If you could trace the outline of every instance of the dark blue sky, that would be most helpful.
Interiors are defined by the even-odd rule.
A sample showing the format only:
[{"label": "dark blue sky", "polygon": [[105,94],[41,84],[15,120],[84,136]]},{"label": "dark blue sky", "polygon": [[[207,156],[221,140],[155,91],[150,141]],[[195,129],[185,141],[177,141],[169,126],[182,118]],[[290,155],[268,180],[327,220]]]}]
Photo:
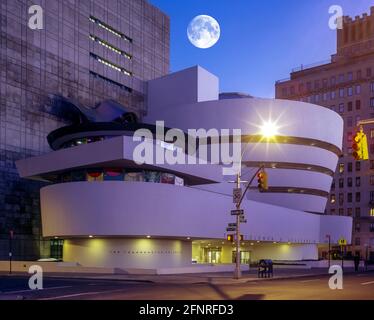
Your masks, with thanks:
[{"label": "dark blue sky", "polygon": [[[221,91],[237,91],[249,93],[255,96],[264,97],[274,97],[274,81],[288,77],[290,70],[302,64],[308,64],[329,59],[330,55],[336,52],[336,32],[327,27],[330,16],[328,10],[331,5],[342,5],[345,15],[355,16],[365,12],[369,13],[370,6],[374,4],[374,0],[148,0],[169,15],[171,19],[171,71],[177,71],[198,64],[215,74],[220,78]],[[221,38],[215,46],[209,49],[198,49],[189,42],[186,32],[188,24],[198,14],[205,14],[213,16],[219,22],[221,29]]]}]

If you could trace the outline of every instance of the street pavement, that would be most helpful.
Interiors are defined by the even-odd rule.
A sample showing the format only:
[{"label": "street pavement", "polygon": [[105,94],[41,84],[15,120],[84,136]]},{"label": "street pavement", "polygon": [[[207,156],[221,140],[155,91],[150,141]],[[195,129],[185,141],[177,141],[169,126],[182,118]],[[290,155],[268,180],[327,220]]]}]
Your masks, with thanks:
[{"label": "street pavement", "polygon": [[102,276],[84,276],[74,275],[44,276],[43,290],[28,290],[28,276],[20,274],[11,276],[0,273],[0,300],[150,300],[209,300],[213,299],[268,300],[334,300],[338,299],[367,300],[374,300],[374,271],[357,273],[349,272],[344,273],[343,290],[331,290],[327,284],[330,276],[327,272],[315,271],[306,275],[306,271],[277,271],[278,275],[272,279],[259,279],[253,274],[244,274],[242,279],[238,280],[233,279],[230,273],[190,275],[156,276],[128,276],[125,280],[112,275]]}]

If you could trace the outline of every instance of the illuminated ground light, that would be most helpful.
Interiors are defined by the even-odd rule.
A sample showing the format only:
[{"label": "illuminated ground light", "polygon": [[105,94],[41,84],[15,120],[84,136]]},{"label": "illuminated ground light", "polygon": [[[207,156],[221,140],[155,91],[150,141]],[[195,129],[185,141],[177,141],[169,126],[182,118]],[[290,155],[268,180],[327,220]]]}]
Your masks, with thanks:
[{"label": "illuminated ground light", "polygon": [[89,235],[89,238],[93,238],[93,235]]},{"label": "illuminated ground light", "polygon": [[146,238],[148,238],[148,239],[152,237],[149,235],[147,235]]}]

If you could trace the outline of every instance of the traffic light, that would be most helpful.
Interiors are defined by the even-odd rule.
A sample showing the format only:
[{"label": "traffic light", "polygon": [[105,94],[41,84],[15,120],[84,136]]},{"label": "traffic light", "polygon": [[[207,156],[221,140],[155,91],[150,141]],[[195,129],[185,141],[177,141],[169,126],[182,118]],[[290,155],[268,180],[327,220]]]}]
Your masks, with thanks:
[{"label": "traffic light", "polygon": [[263,170],[262,170],[258,173],[257,177],[258,179],[258,187],[260,192],[264,192],[262,191],[268,190],[268,180],[267,173]]},{"label": "traffic light", "polygon": [[352,147],[353,151],[352,154],[355,160],[367,160],[369,159],[367,138],[362,129],[356,133],[353,139],[353,142]]},{"label": "traffic light", "polygon": [[234,241],[234,235],[233,234],[229,234],[228,236],[227,234],[227,241],[232,242]]}]

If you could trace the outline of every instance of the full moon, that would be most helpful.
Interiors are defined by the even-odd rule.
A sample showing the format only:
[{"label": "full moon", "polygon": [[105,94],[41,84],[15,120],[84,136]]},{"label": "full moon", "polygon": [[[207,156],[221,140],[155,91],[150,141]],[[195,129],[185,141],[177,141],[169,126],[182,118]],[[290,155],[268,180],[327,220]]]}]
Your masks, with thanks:
[{"label": "full moon", "polygon": [[199,48],[206,49],[211,47],[216,44],[220,37],[220,27],[217,21],[213,17],[206,15],[199,15],[194,18],[190,23],[187,29],[187,34],[190,41],[193,45]]}]

